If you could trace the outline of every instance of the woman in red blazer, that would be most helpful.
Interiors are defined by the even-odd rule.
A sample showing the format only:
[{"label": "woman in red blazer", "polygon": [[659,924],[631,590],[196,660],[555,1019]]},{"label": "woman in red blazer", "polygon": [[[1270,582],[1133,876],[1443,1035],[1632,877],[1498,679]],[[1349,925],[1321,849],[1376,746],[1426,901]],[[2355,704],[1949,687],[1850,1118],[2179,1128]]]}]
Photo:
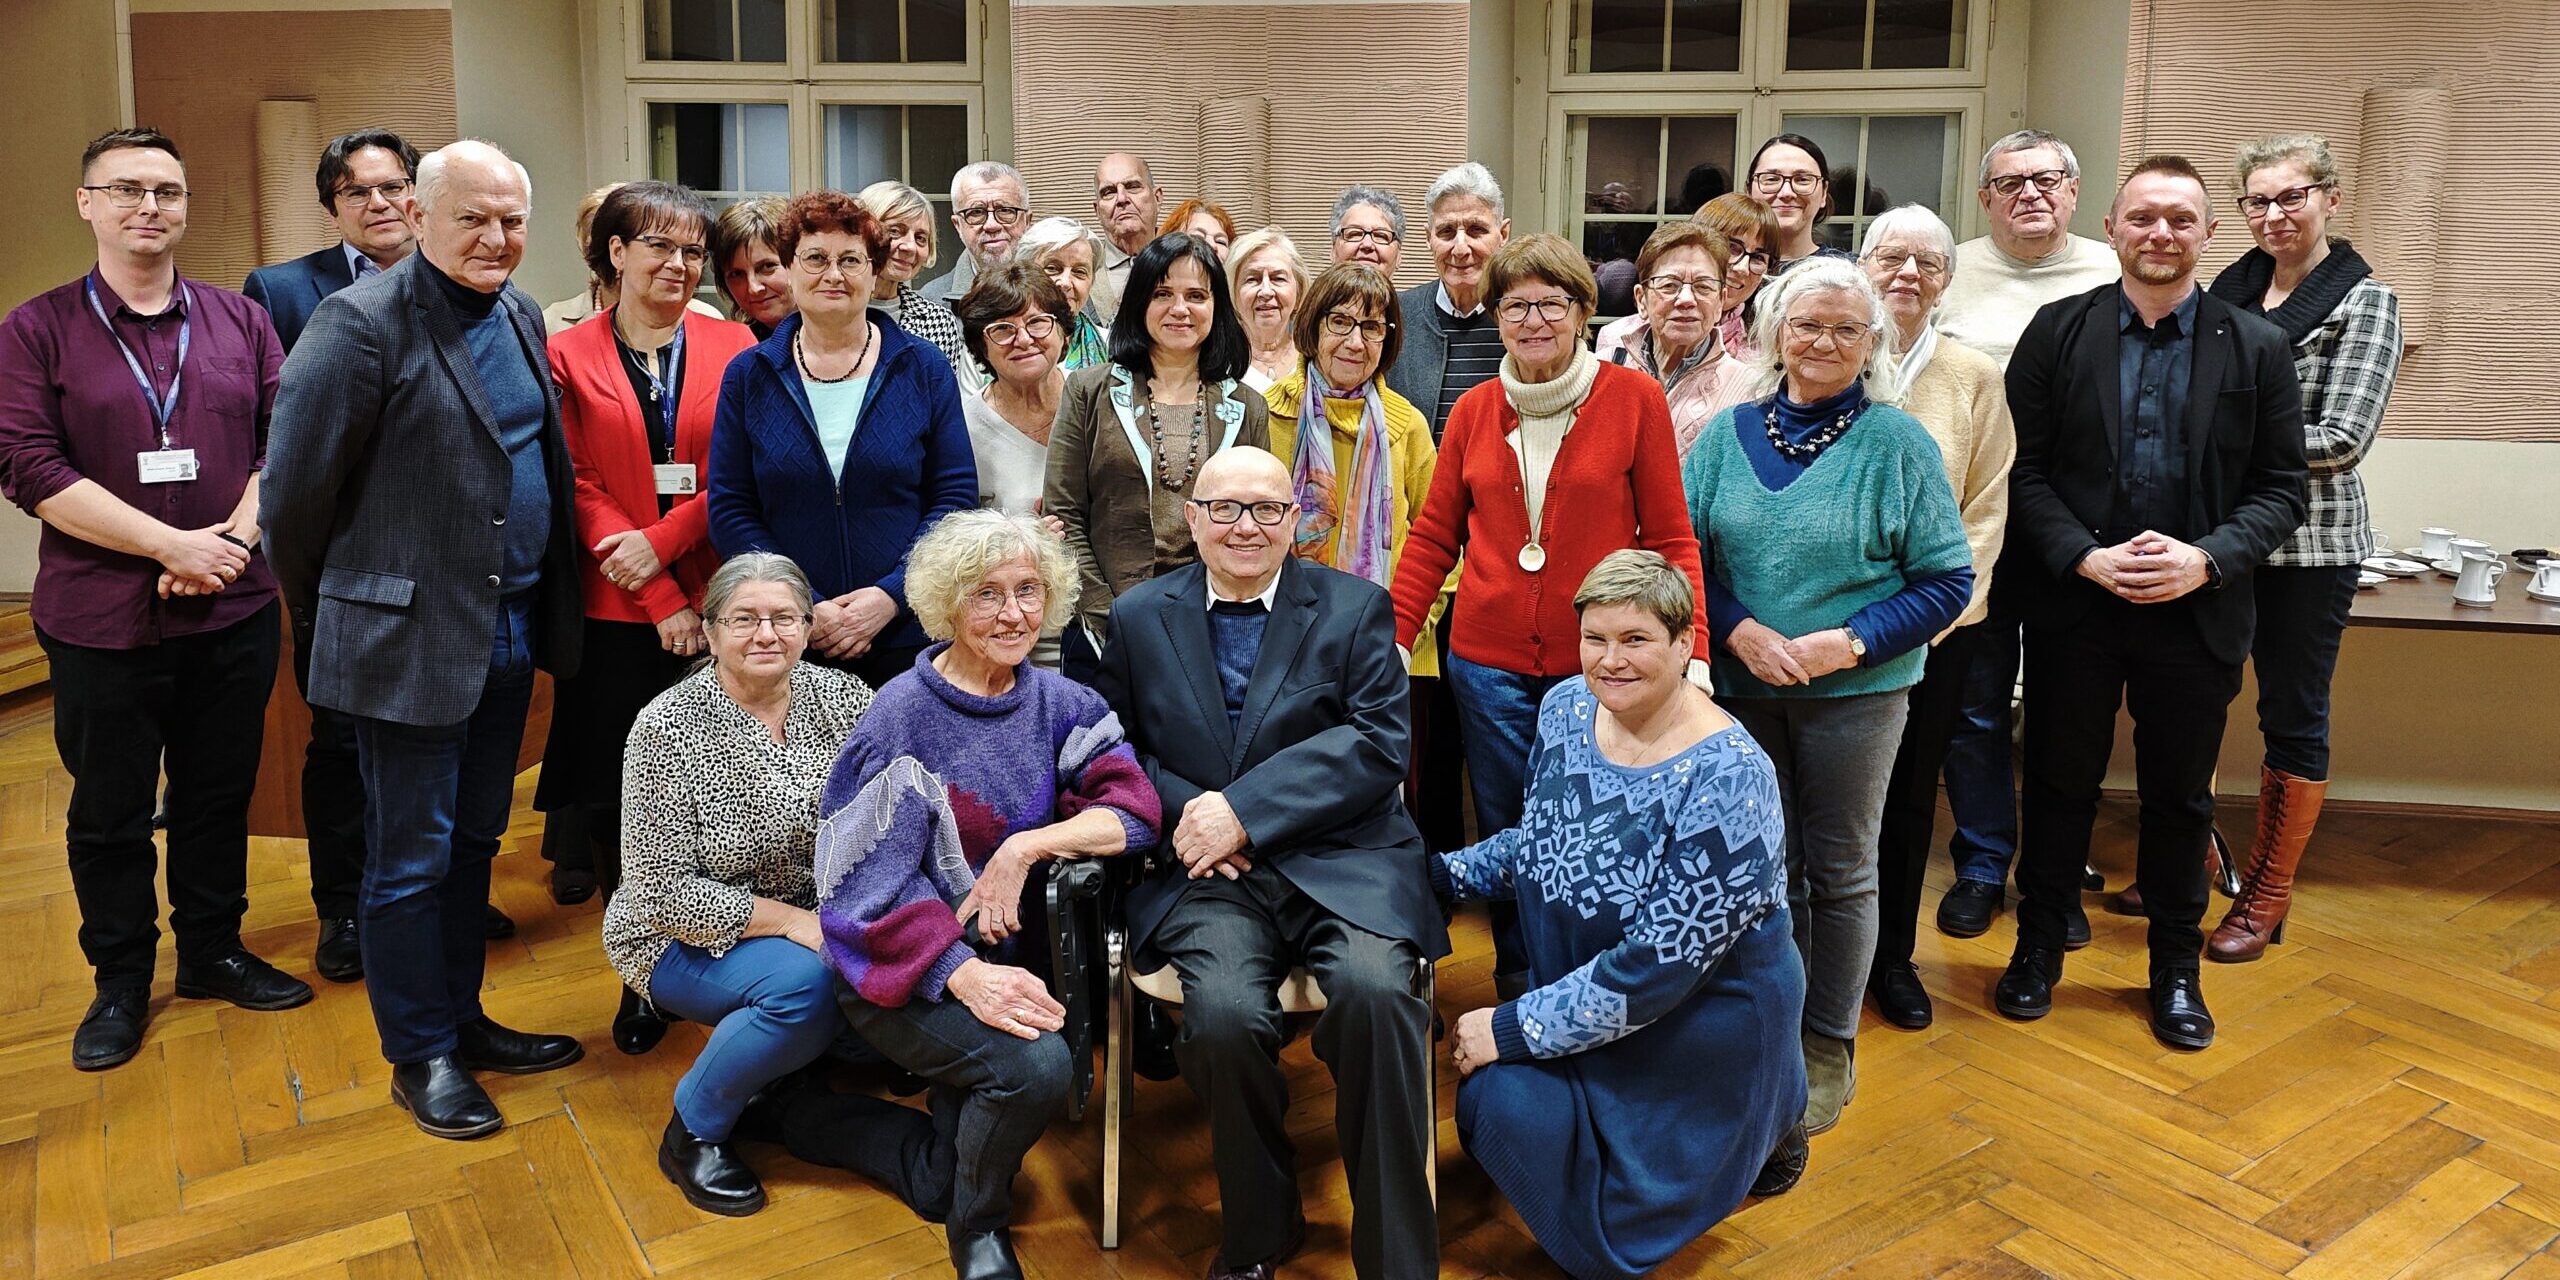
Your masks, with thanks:
[{"label": "woman in red blazer", "polygon": [[[599,278],[619,282],[618,305],[549,338],[548,352],[572,462],[578,543],[589,550],[581,571],[586,644],[579,674],[558,683],[535,807],[548,815],[544,844],[559,901],[577,902],[616,882],[623,744],[638,713],[707,650],[696,602],[717,558],[710,545],[701,490],[721,376],[731,358],[755,342],[746,326],[687,311],[704,266],[713,215],[700,196],[662,182],[634,182],[615,189],[598,209],[589,238],[589,265]],[[624,1024],[643,1011],[628,993],[616,1040],[633,1052]]]}]

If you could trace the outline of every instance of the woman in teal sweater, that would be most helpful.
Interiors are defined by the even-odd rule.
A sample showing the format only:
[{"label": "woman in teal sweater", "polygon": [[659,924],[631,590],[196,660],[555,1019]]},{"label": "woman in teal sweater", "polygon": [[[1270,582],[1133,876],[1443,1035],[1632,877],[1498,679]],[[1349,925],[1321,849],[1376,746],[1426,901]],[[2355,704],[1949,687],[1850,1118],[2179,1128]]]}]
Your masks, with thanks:
[{"label": "woman in teal sweater", "polygon": [[1891,318],[1871,283],[1849,262],[1808,261],[1773,284],[1755,323],[1755,346],[1773,360],[1774,386],[1760,398],[1722,411],[1691,447],[1682,474],[1701,550],[1714,646],[1710,659],[1719,702],[1749,730],[1775,765],[1786,813],[1788,884],[1795,942],[1807,969],[1803,1043],[1808,1081],[1807,1130],[1817,1134],[1833,1126],[1855,1089],[1853,1043],[1878,931],[1877,838],[1884,793],[1928,640],[1953,623],[1969,600],[1973,576],[1969,547],[1936,444],[1918,420],[1869,396],[1868,384],[1889,385]]}]

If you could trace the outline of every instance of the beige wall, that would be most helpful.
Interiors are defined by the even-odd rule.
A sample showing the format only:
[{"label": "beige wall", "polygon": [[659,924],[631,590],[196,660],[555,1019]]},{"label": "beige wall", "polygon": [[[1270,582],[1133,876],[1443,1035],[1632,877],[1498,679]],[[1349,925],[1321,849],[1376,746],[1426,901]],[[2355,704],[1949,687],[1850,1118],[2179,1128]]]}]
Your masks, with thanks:
[{"label": "beige wall", "polygon": [[[459,135],[491,141],[527,167],[535,190],[532,234],[515,282],[545,303],[581,293],[587,280],[574,238],[574,213],[580,197],[600,180],[589,171],[587,88],[581,70],[587,65],[582,24],[590,9],[582,0],[454,0],[452,61],[457,86]],[[619,80],[597,90],[610,95],[620,113],[621,86]]]},{"label": "beige wall", "polygon": [[[1985,142],[2015,128],[2036,127],[2063,137],[2072,146],[2085,174],[2083,197],[2072,227],[2079,234],[2097,238],[2119,166],[2119,128],[2130,25],[2128,0],[2033,0],[2030,12],[2020,15],[2027,27],[2026,88],[2022,115],[2001,130],[1985,129]],[[2011,6],[1999,10],[2003,27],[2007,26]],[[1995,45],[2006,39],[1995,27]]]}]

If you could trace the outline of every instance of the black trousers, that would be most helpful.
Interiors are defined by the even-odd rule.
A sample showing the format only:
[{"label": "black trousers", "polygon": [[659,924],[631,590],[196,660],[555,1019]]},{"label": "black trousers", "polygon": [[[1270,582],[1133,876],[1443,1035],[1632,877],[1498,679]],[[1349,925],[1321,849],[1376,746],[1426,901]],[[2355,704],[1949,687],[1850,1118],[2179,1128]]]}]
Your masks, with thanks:
[{"label": "black trousers", "polygon": [[2357,565],[2330,567],[2260,567],[2254,574],[2257,620],[2251,658],[2258,684],[2257,710],[2267,766],[2304,779],[2319,781],[2329,778],[2329,715],[2331,682],[2356,588]]},{"label": "black trousers", "polygon": [[2215,810],[2211,786],[2230,704],[2241,686],[2241,669],[2207,652],[2188,608],[2179,602],[2139,606],[2110,597],[2070,626],[2027,628],[2024,660],[2031,707],[2026,717],[2021,812],[2019,943],[2062,949],[2067,909],[2076,902],[2120,705],[2133,717],[2140,819],[2136,880],[2147,909],[2151,976],[2199,970],[2207,881],[2202,853]]},{"label": "black trousers", "polygon": [[[311,705],[311,734],[301,773],[301,805],[307,839],[312,899],[319,919],[352,919],[359,914],[358,896],[365,858],[365,792],[357,757],[355,721],[344,713]],[[297,689],[308,698],[311,636],[307,628],[296,628],[292,661]]]},{"label": "black trousers", "polygon": [[1962,724],[1968,675],[1992,624],[1959,627],[1930,649],[1921,683],[1913,688],[1903,735],[1887,785],[1879,830],[1879,927],[1874,967],[1910,963],[1915,946],[1919,906],[1932,840],[1939,782],[1955,731]]},{"label": "black trousers", "polygon": [[1277,1259],[1301,1227],[1302,1207],[1286,1123],[1287,1091],[1278,1060],[1285,1038],[1277,992],[1292,966],[1311,969],[1328,1002],[1313,1031],[1313,1049],[1336,1079],[1335,1124],[1354,1209],[1352,1258],[1361,1280],[1421,1280],[1438,1275],[1437,1221],[1430,1195],[1430,1004],[1418,980],[1420,953],[1413,943],[1370,933],[1335,917],[1264,861],[1242,877],[1193,880],[1147,943],[1180,974],[1185,1000],[1176,1055],[1183,1076],[1207,1107],[1221,1196],[1223,1263],[1235,1269]]},{"label": "black trousers", "polygon": [[1066,1042],[1053,1032],[1028,1041],[985,1025],[955,996],[885,1009],[856,997],[839,982],[838,1005],[854,1030],[894,1062],[933,1082],[928,1113],[876,1100],[845,1118],[850,1140],[830,1149],[831,1162],[877,1178],[922,1215],[961,1231],[994,1231],[1012,1225],[1012,1185],[1024,1158],[1066,1106],[1072,1075]]},{"label": "black trousers", "polygon": [[67,861],[81,917],[79,940],[100,991],[146,988],[152,981],[158,937],[160,857],[151,835],[162,770],[167,774],[167,872],[170,918],[181,965],[216,961],[239,949],[239,927],[245,912],[247,809],[256,780],[266,706],[275,678],[281,607],[272,602],[228,628],[119,651],[76,645],[36,632],[49,661],[57,749],[73,782],[66,818]]}]

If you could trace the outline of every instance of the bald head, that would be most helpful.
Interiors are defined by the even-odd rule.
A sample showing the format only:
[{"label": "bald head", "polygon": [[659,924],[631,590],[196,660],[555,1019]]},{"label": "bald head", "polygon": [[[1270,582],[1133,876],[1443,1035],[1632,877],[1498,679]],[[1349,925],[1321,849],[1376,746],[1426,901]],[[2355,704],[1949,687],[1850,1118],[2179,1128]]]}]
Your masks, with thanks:
[{"label": "bald head", "polygon": [[[1221,599],[1239,600],[1256,598],[1269,584],[1294,546],[1300,514],[1290,470],[1274,455],[1258,447],[1236,446],[1217,453],[1204,464],[1194,483],[1192,501],[1186,506],[1186,519],[1213,589]],[[1264,524],[1260,516],[1279,515],[1272,523]]]},{"label": "bald head", "polygon": [[1273,454],[1259,447],[1238,445],[1216,453],[1202,466],[1193,488],[1194,497],[1202,500],[1229,499],[1246,502],[1293,499],[1289,467]]},{"label": "bald head", "polygon": [[1161,194],[1144,159],[1130,152],[1116,151],[1105,154],[1097,164],[1094,206],[1097,224],[1123,252],[1134,253],[1153,238],[1158,223]]},{"label": "bald head", "polygon": [[530,211],[530,179],[523,167],[491,143],[465,139],[434,151],[418,163],[416,212],[419,248],[430,263],[457,283],[492,294],[503,288],[522,257]]}]

